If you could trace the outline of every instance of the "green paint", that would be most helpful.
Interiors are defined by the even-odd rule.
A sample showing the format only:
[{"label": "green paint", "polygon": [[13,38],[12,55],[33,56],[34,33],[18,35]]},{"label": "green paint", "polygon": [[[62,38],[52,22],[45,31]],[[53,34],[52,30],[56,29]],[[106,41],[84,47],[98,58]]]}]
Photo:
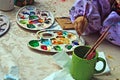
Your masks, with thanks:
[{"label": "green paint", "polygon": [[30,28],[34,28],[36,27],[32,24],[27,24],[27,27]]},{"label": "green paint", "polygon": [[22,24],[28,24],[28,20],[20,20],[19,22]]},{"label": "green paint", "polygon": [[30,20],[38,19],[38,16],[34,15],[30,16],[29,17]]},{"label": "green paint", "polygon": [[72,47],[72,45],[67,45],[66,47],[69,51]]},{"label": "green paint", "polygon": [[39,41],[37,40],[33,40],[29,42],[29,45],[33,47],[38,47],[39,45]]},{"label": "green paint", "polygon": [[59,46],[54,46],[54,49],[57,51],[62,51],[62,48]]}]

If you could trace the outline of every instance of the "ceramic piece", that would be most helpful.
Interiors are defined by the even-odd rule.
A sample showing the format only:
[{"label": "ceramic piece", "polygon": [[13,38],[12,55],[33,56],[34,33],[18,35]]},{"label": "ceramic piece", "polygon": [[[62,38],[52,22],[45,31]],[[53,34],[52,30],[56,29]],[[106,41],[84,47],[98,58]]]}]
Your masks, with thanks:
[{"label": "ceramic piece", "polygon": [[49,11],[44,11],[39,9],[34,6],[25,6],[23,7],[17,12],[16,17],[18,25],[26,29],[31,30],[38,30],[45,29],[51,27],[51,26],[54,22],[54,18],[53,14]]},{"label": "ceramic piece", "polygon": [[0,14],[0,36],[1,36],[8,31],[9,27],[10,27],[10,23],[8,17],[5,15]]},{"label": "ceramic piece", "polygon": [[5,11],[10,11],[14,9],[14,0],[0,0],[0,10]]},{"label": "ceramic piece", "polygon": [[32,49],[48,52],[59,52],[63,50],[67,51],[65,52],[69,52],[73,51],[73,49],[77,46],[86,44],[85,43],[85,42],[83,38],[81,36],[79,40],[78,38],[79,37],[75,34],[71,32],[63,30],[42,30],[44,31],[38,31],[36,34],[37,36],[36,40],[30,40],[28,43],[28,47],[32,48]]}]

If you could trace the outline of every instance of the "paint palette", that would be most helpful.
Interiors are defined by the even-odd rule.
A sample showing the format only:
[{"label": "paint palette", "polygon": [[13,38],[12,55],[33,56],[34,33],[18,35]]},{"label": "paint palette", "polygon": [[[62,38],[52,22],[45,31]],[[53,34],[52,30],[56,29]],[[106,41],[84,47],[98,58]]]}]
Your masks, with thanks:
[{"label": "paint palette", "polygon": [[7,16],[3,15],[0,14],[0,36],[1,36],[5,33],[6,33],[10,26],[10,24],[9,20]]},{"label": "paint palette", "polygon": [[31,30],[39,30],[49,28],[54,22],[54,18],[53,14],[49,11],[45,11],[38,9],[34,6],[26,6],[22,8],[17,12],[16,17],[18,25],[26,29]]},{"label": "paint palette", "polygon": [[47,52],[59,52],[63,50],[67,51],[65,52],[69,52],[73,51],[74,48],[79,45],[84,45],[85,43],[84,39],[81,37],[78,39],[78,35],[77,37],[75,33],[74,35],[74,33],[63,30],[45,30],[43,31],[38,31],[36,35],[37,35],[37,39],[35,40],[31,40],[28,42],[28,46],[33,49],[34,49]]}]

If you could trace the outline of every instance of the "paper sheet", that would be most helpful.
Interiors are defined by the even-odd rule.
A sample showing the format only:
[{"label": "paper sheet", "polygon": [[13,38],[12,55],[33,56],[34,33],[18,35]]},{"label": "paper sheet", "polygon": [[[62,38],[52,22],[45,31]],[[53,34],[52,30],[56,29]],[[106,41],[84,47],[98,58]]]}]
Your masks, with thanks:
[{"label": "paper sheet", "polygon": [[19,69],[15,59],[12,55],[13,54],[11,54],[6,51],[6,53],[4,53],[1,51],[5,49],[1,49],[0,54],[0,80],[4,80],[4,79],[8,80],[9,79],[14,80],[12,79],[17,80],[19,80]]}]

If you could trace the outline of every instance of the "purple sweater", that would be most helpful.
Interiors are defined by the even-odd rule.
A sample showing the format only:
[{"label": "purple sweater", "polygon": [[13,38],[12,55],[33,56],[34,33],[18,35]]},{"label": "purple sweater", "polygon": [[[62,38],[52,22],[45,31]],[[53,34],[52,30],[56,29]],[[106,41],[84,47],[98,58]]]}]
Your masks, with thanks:
[{"label": "purple sweater", "polygon": [[101,34],[104,31],[105,27],[110,26],[111,26],[110,30],[109,31],[109,35],[105,38],[109,41],[116,45],[120,46],[120,15],[118,15],[115,11],[111,11],[111,6],[108,0],[90,0],[92,1],[88,0],[77,0],[73,6],[70,11],[70,17],[72,22],[74,22],[75,19],[79,16],[83,16],[85,9],[86,3],[88,3],[88,9],[86,11],[87,14],[86,14],[88,22],[88,26],[86,30],[85,31],[86,35],[87,34],[93,33],[99,31]]}]

